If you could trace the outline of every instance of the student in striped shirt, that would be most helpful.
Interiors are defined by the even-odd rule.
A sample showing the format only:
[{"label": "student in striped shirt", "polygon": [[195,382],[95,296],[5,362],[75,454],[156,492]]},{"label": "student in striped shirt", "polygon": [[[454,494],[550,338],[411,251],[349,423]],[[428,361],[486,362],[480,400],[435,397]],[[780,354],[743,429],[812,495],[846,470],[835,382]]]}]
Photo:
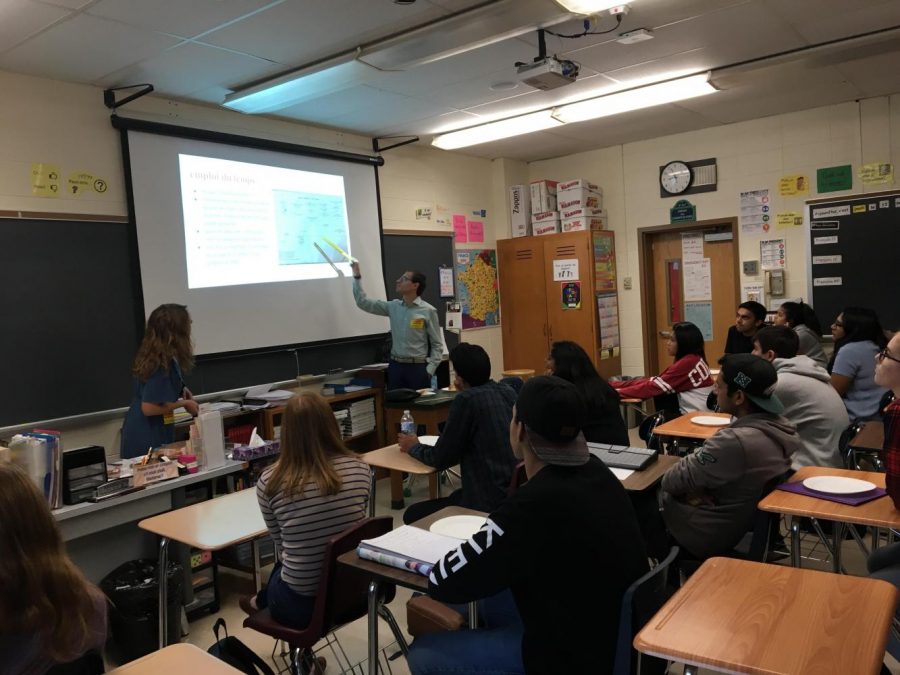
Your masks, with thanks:
[{"label": "student in striped shirt", "polygon": [[322,395],[306,392],[289,400],[282,419],[280,457],[274,465],[264,471],[256,486],[259,504],[270,534],[276,545],[276,562],[267,586],[259,592],[251,605],[257,608],[269,607],[272,617],[280,623],[297,628],[307,627],[312,615],[326,545],[330,539],[365,517],[370,493],[370,474],[368,466],[343,444],[332,409]]}]

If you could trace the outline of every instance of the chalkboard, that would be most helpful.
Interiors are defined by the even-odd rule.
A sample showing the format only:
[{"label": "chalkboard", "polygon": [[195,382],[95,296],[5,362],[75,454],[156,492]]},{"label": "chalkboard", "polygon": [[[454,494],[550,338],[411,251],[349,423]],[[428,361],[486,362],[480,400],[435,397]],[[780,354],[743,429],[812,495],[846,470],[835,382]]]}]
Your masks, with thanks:
[{"label": "chalkboard", "polygon": [[0,295],[0,314],[5,328],[0,333],[0,351],[3,355],[3,391],[0,400],[0,427],[126,406],[131,390],[130,367],[143,323],[142,309],[134,300],[141,297],[134,272],[136,262],[131,254],[134,229],[126,223],[4,218],[0,220],[0,265],[5,279]]},{"label": "chalkboard", "polygon": [[[452,236],[448,234],[398,234],[392,233],[383,235],[384,261],[385,276],[388,297],[392,297],[397,279],[406,271],[413,269],[422,272],[426,277],[426,288],[422,296],[423,300],[437,308],[441,326],[446,326],[446,303],[453,298],[440,298],[439,270],[444,266],[452,270],[454,261]],[[444,331],[448,349],[454,347],[459,341],[458,334]]]},{"label": "chalkboard", "polygon": [[[132,389],[131,364],[143,332],[144,318],[134,226],[123,222],[0,218],[0,265],[6,280],[0,293],[0,314],[5,322],[0,336],[3,356],[3,392],[0,398],[0,427],[104,411],[128,406]],[[323,373],[335,368],[350,368],[382,360],[386,334],[358,338],[292,345],[201,357],[185,379],[195,394],[212,393],[261,383],[290,380],[300,373]],[[425,298],[439,309],[443,321],[445,301],[439,299],[438,266],[452,264],[452,242],[449,237],[383,236],[386,284],[391,298],[395,279],[411,266],[419,267],[429,278]],[[347,304],[338,311],[358,311],[353,304],[348,281]],[[447,333],[448,345],[456,345],[457,336]]]},{"label": "chalkboard", "polygon": [[809,202],[809,237],[810,301],[823,327],[829,326],[845,306],[861,306],[875,309],[884,328],[900,329],[900,304],[897,300],[895,277],[900,265],[900,192],[892,191]]}]

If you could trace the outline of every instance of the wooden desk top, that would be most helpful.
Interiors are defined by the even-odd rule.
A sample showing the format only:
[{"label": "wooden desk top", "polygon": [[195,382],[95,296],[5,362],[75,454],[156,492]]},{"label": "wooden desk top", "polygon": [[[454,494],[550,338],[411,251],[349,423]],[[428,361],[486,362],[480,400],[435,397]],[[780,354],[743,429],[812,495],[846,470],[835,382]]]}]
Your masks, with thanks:
[{"label": "wooden desk top", "polygon": [[426,410],[445,406],[449,407],[458,392],[455,390],[441,390],[432,395],[424,396],[421,395],[410,401],[384,401],[384,408],[391,410],[402,410],[406,409],[415,410]]},{"label": "wooden desk top", "polygon": [[[382,389],[375,387],[369,387],[365,389],[342,394],[322,395],[329,404],[350,400],[353,400],[382,394]],[[266,408],[261,409],[264,413],[273,414],[283,413],[288,401],[273,403],[273,404]],[[284,391],[288,391],[295,395],[299,394],[303,391],[298,387],[292,388],[284,388]]]},{"label": "wooden desk top", "polygon": [[711,437],[720,429],[725,427],[707,426],[696,424],[691,421],[694,417],[705,416],[721,417],[730,420],[731,416],[724,413],[717,413],[710,411],[705,412],[694,412],[686,414],[659,425],[655,427],[654,434],[661,436],[687,438],[704,440]]},{"label": "wooden desk top", "polygon": [[399,445],[395,444],[359,455],[360,459],[371,466],[397,471],[401,471],[418,475],[427,475],[437,472],[434,468],[427,465],[401,451]]},{"label": "wooden desk top", "polygon": [[893,585],[877,580],[725,558],[711,558],[704,563],[635,637],[634,646],[641,652],[729,672],[776,674],[879,673],[890,625],[899,594]]},{"label": "wooden desk top", "polygon": [[162,672],[168,675],[193,675],[200,673],[207,675],[240,675],[241,672],[190,643],[179,643],[164,648],[113,670],[107,671],[107,675],[157,675]]},{"label": "wooden desk top", "polygon": [[[418,574],[372,561],[361,559],[355,550],[345,552],[337,558],[339,562],[364,571],[374,578],[422,592],[427,592],[428,584],[428,578]],[[483,516],[488,515],[483,512],[455,506],[446,507],[435,513],[412,524],[413,526],[427,529],[436,521],[449,516],[458,515],[474,515]]]},{"label": "wooden desk top", "polygon": [[259,507],[255,489],[247,489],[148,518],[137,523],[140,528],[170,539],[204,550],[217,550],[264,535],[268,532]]},{"label": "wooden desk top", "polygon": [[[758,504],[760,510],[796,516],[803,516],[841,522],[868,525],[878,527],[900,527],[900,511],[896,510],[891,499],[887,496],[856,506],[851,506],[775,489]],[[869,481],[880,487],[885,487],[885,474],[823,467],[803,467],[792,476],[791,482],[800,481],[813,476],[828,475],[849,477]]]},{"label": "wooden desk top", "polygon": [[864,423],[860,431],[849,441],[849,446],[856,449],[865,450],[882,450],[884,445],[884,424],[880,421],[869,421]]},{"label": "wooden desk top", "polygon": [[627,478],[623,481],[621,481],[624,488],[629,491],[641,491],[654,486],[671,467],[679,462],[681,458],[671,455],[659,455],[656,461],[642,471],[635,471]]}]

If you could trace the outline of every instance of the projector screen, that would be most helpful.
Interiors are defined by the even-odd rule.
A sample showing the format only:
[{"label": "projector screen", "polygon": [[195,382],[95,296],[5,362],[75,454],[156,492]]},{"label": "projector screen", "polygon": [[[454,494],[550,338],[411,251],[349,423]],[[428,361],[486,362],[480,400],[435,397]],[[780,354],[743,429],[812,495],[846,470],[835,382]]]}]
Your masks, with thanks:
[{"label": "projector screen", "polygon": [[147,316],[159,304],[174,302],[187,305],[193,320],[194,349],[198,355],[364,336],[388,331],[387,319],[361,312],[352,299],[349,255],[359,259],[364,275],[364,287],[370,297],[384,299],[380,230],[374,167],[363,164],[140,132],[128,131],[131,178],[144,304]]}]

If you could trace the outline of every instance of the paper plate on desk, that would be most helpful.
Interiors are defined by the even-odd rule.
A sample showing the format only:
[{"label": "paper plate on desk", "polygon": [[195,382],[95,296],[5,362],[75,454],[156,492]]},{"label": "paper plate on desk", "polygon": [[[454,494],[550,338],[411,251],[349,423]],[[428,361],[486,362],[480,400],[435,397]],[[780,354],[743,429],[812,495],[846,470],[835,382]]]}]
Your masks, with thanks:
[{"label": "paper plate on desk", "polygon": [[704,426],[717,427],[731,425],[731,419],[727,417],[709,416],[700,415],[702,416],[697,416],[690,419],[692,423]]},{"label": "paper plate on desk", "polygon": [[434,435],[428,435],[424,436],[418,436],[418,442],[425,445],[434,446],[437,444],[439,436]]},{"label": "paper plate on desk", "polygon": [[857,494],[873,490],[878,486],[868,481],[847,477],[835,476],[815,476],[804,480],[803,485],[811,490],[831,494]]},{"label": "paper plate on desk", "polygon": [[430,526],[430,531],[436,533],[464,540],[468,539],[478,531],[483,526],[486,521],[484,516],[465,515],[447,516],[437,521]]}]

